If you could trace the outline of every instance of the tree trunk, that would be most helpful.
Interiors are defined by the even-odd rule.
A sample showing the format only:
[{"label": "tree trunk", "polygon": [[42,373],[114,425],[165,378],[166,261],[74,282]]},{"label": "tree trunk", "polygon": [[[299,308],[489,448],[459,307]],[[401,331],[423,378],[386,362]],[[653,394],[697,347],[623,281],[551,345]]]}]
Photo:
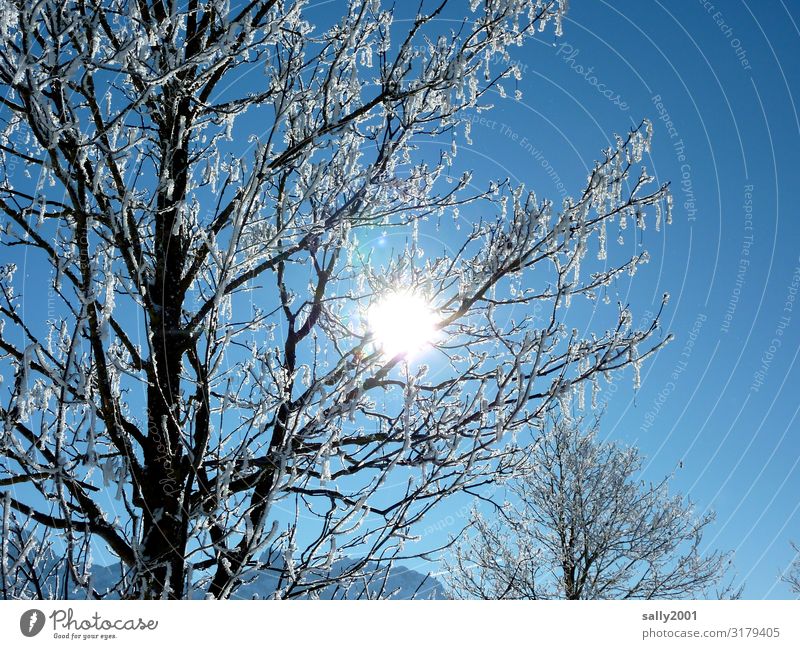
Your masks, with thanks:
[{"label": "tree trunk", "polygon": [[[179,423],[183,408],[181,385],[182,358],[186,348],[187,335],[182,326],[183,295],[180,286],[186,252],[180,227],[175,228],[180,206],[185,197],[187,185],[187,157],[190,111],[188,99],[170,100],[172,93],[164,92],[165,115],[175,114],[162,127],[162,181],[159,189],[155,239],[156,250],[154,280],[150,288],[152,307],[150,329],[154,378],[148,387],[148,441],[145,460],[147,484],[143,486],[144,504],[143,546],[147,573],[144,577],[144,596],[180,599],[184,594],[185,560],[188,520],[183,511],[183,493],[189,472],[187,459],[181,445]],[[178,110],[171,111],[173,104]]]}]

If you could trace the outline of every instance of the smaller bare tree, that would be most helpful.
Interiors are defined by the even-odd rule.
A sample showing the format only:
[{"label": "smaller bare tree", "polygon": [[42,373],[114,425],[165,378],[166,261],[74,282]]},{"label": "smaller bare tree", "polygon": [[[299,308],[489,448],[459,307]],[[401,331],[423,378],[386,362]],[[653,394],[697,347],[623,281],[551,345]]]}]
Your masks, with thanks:
[{"label": "smaller bare tree", "polygon": [[795,556],[791,564],[786,572],[781,578],[788,584],[793,592],[800,594],[800,545],[792,542],[792,547],[795,552]]},{"label": "smaller bare tree", "polygon": [[533,449],[525,478],[509,483],[510,501],[498,507],[499,515],[490,521],[475,510],[471,520],[472,532],[459,538],[446,562],[449,569],[448,581],[454,597],[495,599],[673,599],[704,596],[734,597],[739,594],[728,586],[721,591],[709,592],[722,580],[730,565],[730,555],[717,551],[705,552],[700,548],[703,531],[715,516],[710,512],[696,518],[691,502],[678,495],[669,495],[667,478],[655,485],[640,481],[641,457],[638,450],[596,440],[597,423],[584,433],[576,422],[556,421]]}]

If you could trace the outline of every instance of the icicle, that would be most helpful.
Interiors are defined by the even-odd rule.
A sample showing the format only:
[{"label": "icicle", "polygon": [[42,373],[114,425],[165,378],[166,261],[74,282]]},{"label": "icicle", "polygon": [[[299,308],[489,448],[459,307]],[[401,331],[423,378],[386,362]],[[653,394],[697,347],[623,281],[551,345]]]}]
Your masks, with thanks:
[{"label": "icicle", "polygon": [[598,260],[603,260],[607,259],[607,230],[606,221],[605,219],[601,222],[599,232],[599,250],[597,256]]},{"label": "icicle", "polygon": [[597,373],[593,373],[591,381],[591,401],[592,409],[597,409],[598,405],[598,396],[601,390],[599,381],[599,377]]},{"label": "icicle", "polygon": [[403,415],[404,437],[404,441],[403,454],[407,453],[410,449],[411,445],[411,413],[415,402],[417,391],[415,385],[415,377],[409,375],[406,382]]},{"label": "icicle", "polygon": [[641,383],[641,360],[638,354],[637,346],[635,344],[630,346],[629,354],[629,358],[632,362],[633,372],[633,384],[634,390],[639,390]]},{"label": "icicle", "polygon": [[324,485],[329,482],[331,478],[330,465],[330,448],[326,443],[323,447],[321,461],[322,459],[322,467],[321,471],[320,480]]},{"label": "icicle", "polygon": [[497,442],[501,440],[505,426],[503,405],[504,397],[504,377],[502,367],[496,367],[496,379],[498,387],[496,398],[495,425],[496,427],[495,436]]}]

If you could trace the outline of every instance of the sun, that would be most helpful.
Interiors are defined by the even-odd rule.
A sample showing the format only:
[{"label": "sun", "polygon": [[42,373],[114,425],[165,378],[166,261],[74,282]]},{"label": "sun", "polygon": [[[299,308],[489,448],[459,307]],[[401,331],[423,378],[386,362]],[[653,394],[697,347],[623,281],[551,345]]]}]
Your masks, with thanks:
[{"label": "sun", "polygon": [[369,308],[367,316],[368,326],[377,344],[386,356],[392,358],[399,355],[409,358],[423,351],[433,342],[437,331],[435,314],[426,300],[421,296],[410,291],[398,290],[387,294]]}]

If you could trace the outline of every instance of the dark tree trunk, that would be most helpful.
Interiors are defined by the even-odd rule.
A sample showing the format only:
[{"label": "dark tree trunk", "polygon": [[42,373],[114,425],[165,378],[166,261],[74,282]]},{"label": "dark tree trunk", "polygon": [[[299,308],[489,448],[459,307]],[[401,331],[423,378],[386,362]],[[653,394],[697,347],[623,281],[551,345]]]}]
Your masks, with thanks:
[{"label": "dark tree trunk", "polygon": [[187,187],[188,136],[190,121],[190,109],[188,98],[172,100],[173,94],[165,89],[164,106],[165,122],[162,126],[162,185],[159,190],[155,237],[156,266],[151,287],[152,314],[149,326],[152,344],[153,379],[148,388],[148,447],[145,454],[146,482],[143,486],[144,504],[143,544],[147,573],[144,577],[144,597],[163,597],[167,588],[169,598],[182,599],[185,589],[185,554],[187,535],[187,518],[183,511],[183,496],[188,474],[188,462],[181,445],[179,423],[183,408],[181,388],[182,359],[186,349],[187,336],[181,321],[184,297],[180,287],[186,252],[183,236],[176,224]]}]

